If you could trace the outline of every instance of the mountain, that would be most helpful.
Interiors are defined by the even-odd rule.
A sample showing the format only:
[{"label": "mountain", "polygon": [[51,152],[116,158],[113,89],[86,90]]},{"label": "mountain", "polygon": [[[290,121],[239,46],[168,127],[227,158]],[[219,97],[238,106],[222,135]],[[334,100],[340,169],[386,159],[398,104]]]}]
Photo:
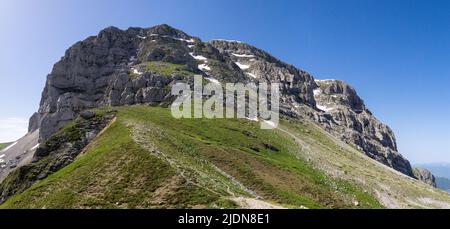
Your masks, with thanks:
[{"label": "mountain", "polygon": [[450,164],[448,163],[429,163],[427,164],[420,164],[416,166],[418,167],[425,168],[429,170],[434,174],[439,177],[443,177],[448,178],[450,179]]},{"label": "mountain", "polygon": [[[282,91],[283,112],[290,115],[310,118],[326,128],[332,130],[344,140],[359,147],[369,156],[412,177],[412,169],[408,161],[398,153],[393,132],[386,126],[373,117],[351,87],[340,81],[316,82],[310,74],[282,62],[263,51],[241,42],[215,41],[205,43],[165,24],[147,29],[132,28],[124,31],[112,27],[104,30],[96,37],[91,37],[71,47],[61,61],[56,64],[48,78],[42,97],[39,110],[30,120],[30,131],[40,128],[40,142],[47,140],[49,136],[84,110],[106,105],[117,106],[143,103],[158,104],[168,100],[170,91],[165,87],[170,85],[176,80],[187,80],[191,74],[201,74],[223,82],[247,82],[252,81],[280,83]],[[315,103],[325,101],[335,105],[336,109],[323,111]],[[165,77],[161,69],[174,68],[179,70],[173,78]],[[314,93],[321,90],[326,91],[316,99]],[[202,64],[209,68],[201,70]],[[148,74],[154,72],[159,74]]]},{"label": "mountain", "polygon": [[428,164],[421,164],[416,166],[418,167],[425,168],[433,173],[436,177],[436,187],[440,189],[445,191],[449,191],[450,189],[449,183],[448,181],[450,178],[450,164],[446,163],[430,163]]},{"label": "mountain", "polygon": [[437,187],[438,188],[445,191],[450,192],[450,179],[442,177],[436,177],[436,181]]},{"label": "mountain", "polygon": [[427,169],[419,168],[413,168],[413,172],[415,177],[424,182],[434,187],[437,187],[436,180],[435,176],[428,170]]},{"label": "mountain", "polygon": [[[449,207],[450,196],[425,183],[433,174],[418,173],[398,151],[393,131],[374,117],[352,87],[339,80],[317,80],[308,73],[281,61],[262,50],[238,41],[214,40],[206,43],[166,24],[149,28],[131,28],[124,30],[111,27],[70,47],[48,76],[38,111],[30,119],[29,134],[19,141],[16,147],[4,152],[20,166],[0,171],[0,202],[4,208],[95,208],[99,207],[138,208],[232,207],[267,208],[442,208]],[[256,121],[236,119],[173,119],[167,106],[175,99],[170,93],[171,86],[178,82],[193,83],[193,75],[201,75],[205,81],[231,83],[263,82],[280,84],[280,111],[282,115],[280,126],[274,130],[260,130]],[[29,161],[18,156],[23,152],[33,156]],[[39,142],[36,147],[29,146]]]},{"label": "mountain", "polygon": [[[233,208],[237,207],[290,208],[441,208],[449,207],[450,196],[371,159],[356,149],[328,133],[316,124],[308,120],[300,120],[286,117],[282,119],[278,130],[261,130],[258,122],[244,119],[172,119],[170,109],[143,105],[94,109],[95,115],[80,117],[71,122],[50,141],[38,150],[40,159],[15,171],[4,181],[2,189],[19,193],[7,199],[1,208],[206,208]],[[95,139],[76,156],[64,153],[66,146],[49,153],[44,153],[67,137],[75,146],[90,130],[85,128],[93,123],[106,119],[114,113],[114,117]],[[55,172],[51,171],[63,158],[73,157],[73,162]],[[34,176],[41,177],[31,187],[16,185],[29,182]]]}]

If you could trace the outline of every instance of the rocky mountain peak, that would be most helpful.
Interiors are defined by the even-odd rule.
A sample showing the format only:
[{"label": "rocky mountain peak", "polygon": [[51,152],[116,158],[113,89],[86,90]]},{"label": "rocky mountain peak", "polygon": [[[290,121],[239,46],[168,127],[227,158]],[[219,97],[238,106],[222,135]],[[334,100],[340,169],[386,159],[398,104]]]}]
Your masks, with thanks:
[{"label": "rocky mountain peak", "polygon": [[359,113],[364,111],[368,112],[364,104],[364,102],[357,94],[354,88],[350,86],[344,82],[339,80],[316,80],[318,87],[314,91],[314,93],[317,104],[322,104],[318,109],[322,108],[326,111],[331,111],[334,107],[339,106],[343,106],[351,108],[354,112]]},{"label": "rocky mountain peak", "polygon": [[[148,28],[130,28],[126,30],[110,27],[103,30],[96,36],[90,37],[75,44],[67,50],[63,58],[54,65],[52,72],[48,75],[46,85],[43,92],[39,110],[30,120],[30,130],[40,129],[40,142],[45,141],[60,128],[86,110],[102,106],[118,106],[136,104],[167,104],[173,99],[170,94],[171,85],[178,81],[192,82],[193,74],[201,74],[207,81],[218,82],[258,82],[279,83],[281,92],[281,109],[284,113],[307,119],[320,125],[326,130],[346,142],[354,145],[370,157],[405,174],[413,176],[409,162],[398,153],[394,134],[390,128],[379,121],[371,114],[353,88],[342,81],[332,80],[314,80],[314,77],[305,71],[283,62],[264,51],[246,43],[236,41],[214,40],[206,43],[179,30],[164,24]],[[297,109],[301,105],[308,109]]]},{"label": "rocky mountain peak", "polygon": [[192,37],[180,30],[174,28],[166,24],[160,24],[162,25],[157,25],[144,30],[147,34],[151,36],[152,34],[155,35],[170,36],[176,38],[187,39],[191,39]]},{"label": "rocky mountain peak", "polygon": [[354,145],[361,150],[368,156],[409,176],[414,177],[411,165],[399,152],[398,154],[396,139],[393,131],[389,127],[378,120],[366,107],[363,100],[357,94],[355,89],[342,81],[336,80],[315,80],[318,86],[314,91],[314,97],[316,101],[316,107],[319,111],[319,114],[315,116],[316,121],[346,142]]},{"label": "rocky mountain peak", "polygon": [[414,168],[413,171],[416,178],[434,187],[437,187],[436,183],[436,179],[435,177],[429,170],[421,168]]}]

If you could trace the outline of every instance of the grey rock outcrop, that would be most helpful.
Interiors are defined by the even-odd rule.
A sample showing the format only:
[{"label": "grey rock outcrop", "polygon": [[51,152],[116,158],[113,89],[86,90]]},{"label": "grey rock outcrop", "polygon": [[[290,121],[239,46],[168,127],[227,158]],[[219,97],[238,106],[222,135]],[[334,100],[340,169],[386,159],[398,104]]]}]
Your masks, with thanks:
[{"label": "grey rock outcrop", "polygon": [[[39,145],[31,159],[31,162],[19,167],[10,173],[7,179],[0,183],[0,204],[4,202],[7,198],[28,188],[36,182],[45,178],[55,172],[71,163],[82,151],[111,121],[115,116],[115,111],[109,111],[99,114],[93,113],[84,118],[80,117],[69,127],[63,131],[59,131],[43,143]],[[83,112],[85,115],[90,112]]]},{"label": "grey rock outcrop", "polygon": [[419,180],[424,182],[434,187],[437,187],[436,180],[435,176],[428,170],[427,169],[419,168],[413,168],[413,172],[415,177]]},{"label": "grey rock outcrop", "polygon": [[392,130],[373,116],[371,112],[367,109],[363,101],[352,87],[341,81],[337,80],[316,80],[318,86],[314,91],[314,95],[319,112],[315,116],[315,121],[319,123],[332,133],[348,143],[355,145],[370,157],[403,173],[409,176],[413,176],[411,165],[398,151],[395,136]]},{"label": "grey rock outcrop", "polygon": [[[77,43],[67,50],[64,57],[54,66],[52,72],[48,75],[46,85],[42,95],[39,111],[30,119],[30,130],[41,126],[40,141],[45,141],[56,131],[82,111],[104,105],[115,105],[132,104],[141,99],[137,94],[140,89],[157,85],[164,86],[168,84],[167,80],[149,73],[132,78],[127,74],[130,70],[130,66],[138,64],[146,60],[151,60],[155,59],[175,62],[184,61],[189,62],[188,50],[183,55],[177,46],[184,42],[180,39],[192,39],[185,34],[166,25],[162,25],[148,29],[132,28],[125,31],[112,27],[103,30],[98,35]],[[144,101],[156,102],[162,99],[160,98],[153,101],[147,96],[156,94],[160,97],[165,97],[161,91],[156,92],[149,89],[144,91]],[[167,49],[163,50],[155,49],[150,49],[146,47],[154,47],[146,43],[156,40],[155,44],[166,44]],[[154,39],[150,39],[152,35]]]},{"label": "grey rock outcrop", "polygon": [[249,79],[259,82],[276,83],[280,83],[280,89],[284,95],[292,96],[297,102],[314,106],[315,102],[313,94],[313,90],[316,86],[314,79],[310,74],[291,65],[285,63],[279,60],[267,53],[250,45],[236,41],[214,40],[209,43],[222,53],[230,57],[237,66],[241,68],[241,69]]},{"label": "grey rock outcrop", "polygon": [[[158,104],[170,99],[170,84],[175,81],[189,80],[185,73],[207,75],[211,78],[216,78],[222,81],[235,82],[246,81],[245,76],[230,58],[222,56],[219,51],[210,45],[166,25],[160,25],[148,29],[134,28],[123,30],[112,27],[106,28],[97,35],[77,43],[67,50],[64,57],[54,65],[52,72],[48,75],[46,84],[42,95],[39,111],[30,120],[30,130],[40,128],[40,142],[45,141],[54,133],[81,112],[85,110],[106,105],[116,106],[140,103]],[[156,69],[149,69],[144,65],[149,62],[174,64],[184,68],[170,75],[164,75]],[[202,55],[207,57],[208,67],[207,74],[199,68],[200,63],[195,57]]]},{"label": "grey rock outcrop", "polygon": [[309,74],[290,65],[286,64],[265,52],[247,44],[235,41],[218,40],[209,42],[224,54],[229,56],[239,66],[249,78],[259,82],[275,82],[280,83],[282,95],[281,111],[285,114],[309,119],[321,125],[329,132],[346,142],[354,145],[370,157],[409,176],[413,176],[411,165],[398,151],[394,134],[390,128],[376,119],[366,107],[363,101],[352,87],[341,81],[335,80],[316,80]]}]

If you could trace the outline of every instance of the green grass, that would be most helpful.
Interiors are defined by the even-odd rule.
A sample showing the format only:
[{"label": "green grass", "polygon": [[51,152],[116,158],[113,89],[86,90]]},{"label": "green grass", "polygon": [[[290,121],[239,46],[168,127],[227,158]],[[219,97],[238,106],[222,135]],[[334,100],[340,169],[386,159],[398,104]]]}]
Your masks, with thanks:
[{"label": "green grass", "polygon": [[11,142],[9,143],[0,143],[0,150],[2,150],[6,148],[7,147],[13,143]]},{"label": "green grass", "polygon": [[[5,208],[134,208],[167,207],[164,203],[160,205],[152,194],[165,183],[176,175],[171,167],[142,149],[131,140],[130,133],[122,123],[116,122],[89,147],[88,151],[73,163],[33,186],[25,192],[15,196],[0,207]],[[185,183],[181,180],[181,184],[172,191],[164,194],[173,196],[161,197],[171,199],[178,198],[174,206],[179,207],[185,207],[215,201],[218,197],[199,188]],[[190,196],[184,194],[189,192]]]},{"label": "green grass", "polygon": [[[188,70],[188,69],[185,65],[170,63],[171,62],[155,61],[148,61],[143,63],[138,65],[138,66],[143,68],[145,72],[151,72],[161,76],[170,77],[174,75],[178,76],[187,77],[193,77],[194,73]],[[128,72],[129,77],[134,78],[140,75],[130,71]]]},{"label": "green grass", "polygon": [[[292,138],[277,130],[262,130],[257,122],[235,119],[173,119],[169,109],[144,106],[119,107],[117,121],[92,143],[84,154],[71,164],[34,185],[23,193],[14,196],[4,203],[0,208],[175,208],[198,207],[221,208],[234,208],[239,207],[230,199],[233,195],[251,197],[256,193],[266,201],[287,207],[296,208],[302,206],[310,208],[382,208],[378,201],[354,183],[331,177],[313,167],[306,161],[297,157],[299,146]],[[354,200],[360,202],[359,207],[353,204]],[[133,141],[138,136],[138,141]]]},{"label": "green grass", "polygon": [[[450,201],[450,196],[423,183],[399,174],[372,160],[353,147],[338,140],[308,121],[282,119],[278,130],[261,130],[257,122],[235,119],[172,119],[169,109],[144,106],[117,107],[117,121],[92,143],[84,154],[68,166],[34,185],[23,193],[14,196],[0,207],[5,208],[186,208],[238,208],[237,204],[231,200],[233,196],[254,197],[258,195],[268,202],[291,208],[303,206],[310,208],[383,208],[380,201],[387,207],[410,207],[414,208],[445,207]],[[70,123],[64,130],[71,130]]]},{"label": "green grass", "polygon": [[169,63],[169,62],[154,61],[150,61],[143,64],[145,66],[145,70],[149,72],[153,72],[159,75],[164,76],[170,76],[174,74],[179,76],[183,76],[187,77],[189,76],[193,76],[193,73],[187,70],[186,66],[178,64]]},{"label": "green grass", "polygon": [[[427,184],[399,173],[371,159],[353,146],[346,144],[327,133],[313,123],[307,121],[293,120],[282,120],[281,124],[282,128],[291,132],[308,148],[307,152],[299,150],[298,157],[307,159],[315,168],[319,168],[335,177],[345,180],[357,185],[363,189],[363,194],[368,194],[379,197],[379,199],[384,200],[383,205],[388,208],[448,208],[450,201],[450,195],[434,188]],[[355,192],[356,197],[362,192]]]},{"label": "green grass", "polygon": [[[213,120],[203,119],[188,119],[174,120],[168,115],[168,111],[163,109],[155,109],[152,113],[158,117],[149,120],[155,125],[163,127],[167,135],[175,136],[171,139],[171,144],[178,144],[182,146],[192,145],[199,155],[206,158],[220,168],[237,179],[246,186],[267,198],[285,205],[298,206],[304,206],[314,208],[330,207],[335,208],[348,208],[352,207],[348,198],[355,193],[358,193],[357,198],[362,207],[382,207],[379,203],[372,197],[348,182],[334,179],[330,179],[310,166],[305,161],[295,158],[295,153],[299,147],[289,138],[273,130],[261,130],[258,123],[241,120],[217,119]],[[138,116],[143,118],[148,111],[143,110]],[[344,192],[335,195],[336,188]],[[281,181],[278,175],[287,179]],[[163,143],[166,141],[157,141]]]}]

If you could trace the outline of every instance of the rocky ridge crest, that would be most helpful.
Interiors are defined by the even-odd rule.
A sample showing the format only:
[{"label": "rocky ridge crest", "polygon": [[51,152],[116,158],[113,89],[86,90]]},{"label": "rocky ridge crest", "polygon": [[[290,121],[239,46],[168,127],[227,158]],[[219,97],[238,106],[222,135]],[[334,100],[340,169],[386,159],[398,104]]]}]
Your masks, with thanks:
[{"label": "rocky ridge crest", "polygon": [[180,81],[192,82],[192,74],[201,74],[206,80],[224,82],[260,82],[281,83],[281,111],[287,115],[308,119],[318,124],[330,133],[355,146],[370,157],[409,176],[414,177],[410,163],[398,152],[394,133],[389,127],[377,120],[365,106],[363,101],[352,87],[339,80],[315,80],[313,76],[306,72],[281,61],[264,51],[247,44],[236,41],[215,40],[208,42],[203,42],[199,39],[167,25],[161,25],[149,28],[130,28],[124,31],[111,26],[103,30],[97,35],[77,43],[67,50],[64,57],[54,65],[52,72],[48,76],[38,112],[31,117],[29,131],[40,129],[40,141],[45,142],[54,133],[85,110],[105,106],[118,106],[145,103],[159,105],[171,102],[170,89],[171,85]]}]

